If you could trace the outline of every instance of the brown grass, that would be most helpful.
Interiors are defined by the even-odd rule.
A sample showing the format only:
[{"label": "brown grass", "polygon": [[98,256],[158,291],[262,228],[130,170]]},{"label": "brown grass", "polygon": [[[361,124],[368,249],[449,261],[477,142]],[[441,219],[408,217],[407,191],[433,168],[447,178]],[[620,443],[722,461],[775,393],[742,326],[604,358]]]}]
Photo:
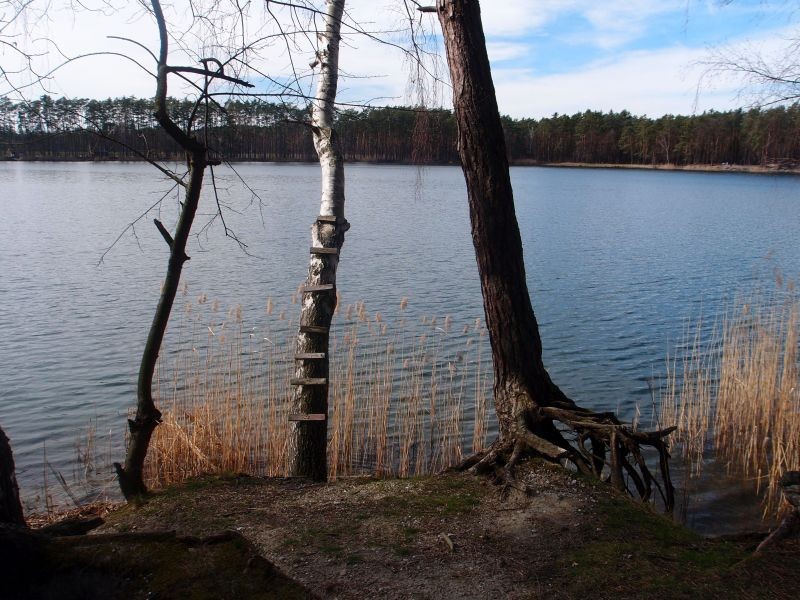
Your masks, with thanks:
[{"label": "brown grass", "polygon": [[[486,403],[491,377],[484,372],[487,336],[481,320],[454,331],[452,319],[423,317],[420,325],[410,326],[406,315],[407,299],[403,299],[393,323],[378,313],[372,315],[360,301],[338,312],[331,338],[331,370],[328,459],[330,478],[362,474],[403,477],[433,473],[459,460],[463,454],[485,446],[489,416]],[[187,304],[159,364],[156,401],[165,416],[154,436],[145,472],[150,486],[161,487],[204,473],[245,473],[253,475],[285,476],[288,472],[289,403],[291,398],[295,326],[281,311],[276,320],[273,300],[267,301],[265,318],[272,326],[262,329],[245,326],[237,307],[222,317],[218,306],[202,296],[196,302]]]},{"label": "brown grass", "polygon": [[674,360],[669,363],[667,384],[662,392],[660,418],[662,426],[677,425],[676,439],[682,455],[690,465],[693,475],[698,473],[709,449],[717,460],[723,460],[731,473],[753,481],[757,489],[763,492],[765,517],[773,513],[782,505],[778,482],[784,471],[800,469],[800,379],[798,375],[798,317],[800,313],[800,299],[792,284],[784,287],[781,280],[773,293],[759,293],[738,300],[706,341],[701,335],[702,324],[698,324],[692,342],[688,344],[680,370]]}]

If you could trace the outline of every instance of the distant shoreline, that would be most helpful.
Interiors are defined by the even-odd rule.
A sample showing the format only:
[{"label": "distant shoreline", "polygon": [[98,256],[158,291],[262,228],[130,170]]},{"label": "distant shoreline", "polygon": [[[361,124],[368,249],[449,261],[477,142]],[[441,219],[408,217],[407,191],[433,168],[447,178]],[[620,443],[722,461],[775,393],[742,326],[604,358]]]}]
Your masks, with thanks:
[{"label": "distant shoreline", "polygon": [[546,163],[520,160],[509,163],[513,166],[531,166],[561,168],[612,169],[652,170],[657,171],[680,171],[726,173],[738,173],[759,174],[800,175],[800,168],[782,168],[757,165],[713,164],[694,164],[690,165],[658,164],[585,163],[573,162]]},{"label": "distant shoreline", "polygon": [[[678,171],[720,173],[738,173],[776,175],[800,175],[800,167],[788,167],[755,165],[725,164],[695,164],[687,165],[665,164],[597,163],[573,162],[547,162],[522,159],[509,161],[510,166],[519,167],[536,167],[559,168],[638,170],[661,171]],[[0,158],[0,162],[98,162],[103,163],[126,162],[146,162],[138,160],[60,158]],[[378,161],[350,159],[344,162],[351,164],[397,165],[426,167],[433,166],[458,166],[457,162],[443,162],[415,163],[407,161]],[[317,164],[317,160],[279,160],[235,159],[229,162],[240,163],[292,163]],[[161,160],[170,161],[178,161],[177,156]]]}]

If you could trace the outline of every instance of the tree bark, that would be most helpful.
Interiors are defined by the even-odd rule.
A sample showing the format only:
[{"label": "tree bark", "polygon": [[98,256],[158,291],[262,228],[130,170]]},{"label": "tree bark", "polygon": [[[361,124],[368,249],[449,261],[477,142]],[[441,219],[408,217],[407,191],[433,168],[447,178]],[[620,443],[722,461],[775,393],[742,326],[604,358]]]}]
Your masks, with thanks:
[{"label": "tree bark", "polygon": [[515,212],[505,141],[487,55],[478,2],[474,0],[439,0],[439,18],[443,31],[453,90],[453,99],[458,132],[458,148],[467,185],[472,236],[481,283],[486,323],[490,338],[494,370],[494,395],[501,440],[514,436],[518,428],[519,415],[539,406],[546,406],[555,400],[566,401],[565,397],[551,381],[542,361],[542,347],[537,323],[526,282],[521,238]]},{"label": "tree bark", "polygon": [[[668,466],[668,452],[661,439],[672,430],[643,433],[619,422],[613,414],[598,413],[579,407],[553,383],[544,366],[541,340],[526,281],[520,232],[516,218],[504,136],[496,99],[477,0],[437,0],[436,10],[442,28],[453,91],[453,102],[458,134],[458,149],[467,186],[472,235],[484,302],[485,317],[491,345],[494,371],[494,402],[499,424],[499,437],[488,450],[464,461],[462,468],[493,472],[502,481],[513,483],[513,467],[524,455],[539,454],[553,460],[569,459],[580,471],[602,477],[604,468],[608,467],[609,479],[616,488],[627,491],[626,474],[644,501],[650,499],[654,480],[640,452],[640,446],[647,445],[657,448],[664,487],[656,484],[663,497],[666,509],[671,511],[674,501]],[[575,439],[568,441],[554,421],[561,422]]]},{"label": "tree bark", "polygon": [[166,106],[168,65],[168,36],[165,19],[158,0],[152,0],[153,13],[158,24],[161,44],[158,65],[157,89],[155,99],[155,116],[160,125],[186,152],[189,170],[184,199],[173,238],[158,220],[154,222],[170,248],[167,270],[161,293],[142,356],[137,384],[137,406],[135,418],[128,421],[130,436],[124,466],[114,463],[120,488],[126,500],[133,501],[147,493],[143,475],[144,465],[151,437],[161,418],[161,412],[156,408],[152,395],[153,378],[161,346],[178,289],[183,265],[189,258],[186,254],[186,245],[199,202],[205,169],[208,164],[206,147],[185,132],[169,117]]},{"label": "tree bark", "polygon": [[15,473],[15,466],[10,443],[2,428],[0,428],[0,523],[25,526],[24,516],[19,496],[19,491]]},{"label": "tree bark", "polygon": [[315,149],[318,155],[322,174],[320,217],[311,227],[311,254],[307,279],[304,286],[299,330],[296,345],[296,361],[290,442],[291,474],[323,482],[327,477],[327,429],[329,374],[329,331],[336,306],[336,273],[345,233],[349,227],[344,214],[345,199],[343,158],[338,136],[333,127],[334,107],[338,81],[338,62],[341,22],[346,0],[327,0],[323,31],[319,33],[320,47],[316,57],[320,70],[316,93],[312,106],[311,124]]}]

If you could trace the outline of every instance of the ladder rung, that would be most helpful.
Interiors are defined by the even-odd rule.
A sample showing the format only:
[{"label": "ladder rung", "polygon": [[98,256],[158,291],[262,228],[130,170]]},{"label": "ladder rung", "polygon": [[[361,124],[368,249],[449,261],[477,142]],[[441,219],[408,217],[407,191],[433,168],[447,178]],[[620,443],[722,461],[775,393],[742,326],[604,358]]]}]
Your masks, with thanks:
[{"label": "ladder rung", "polygon": [[305,325],[301,325],[298,330],[302,333],[326,334],[330,331],[328,327],[321,326]]},{"label": "ladder rung", "polygon": [[289,414],[289,421],[294,422],[317,421],[324,421],[328,418],[326,414]]},{"label": "ladder rung", "polygon": [[294,358],[296,360],[307,360],[324,359],[327,355],[324,353],[301,353],[295,355]]},{"label": "ladder rung", "polygon": [[334,284],[321,284],[317,285],[307,285],[302,287],[301,290],[302,293],[320,292],[327,291],[331,291],[335,288]]},{"label": "ladder rung", "polygon": [[295,386],[300,385],[326,385],[328,379],[324,378],[312,378],[309,377],[305,378],[293,378],[290,380],[290,384]]},{"label": "ladder rung", "polygon": [[327,255],[339,255],[339,249],[335,247],[310,247],[310,254]]}]

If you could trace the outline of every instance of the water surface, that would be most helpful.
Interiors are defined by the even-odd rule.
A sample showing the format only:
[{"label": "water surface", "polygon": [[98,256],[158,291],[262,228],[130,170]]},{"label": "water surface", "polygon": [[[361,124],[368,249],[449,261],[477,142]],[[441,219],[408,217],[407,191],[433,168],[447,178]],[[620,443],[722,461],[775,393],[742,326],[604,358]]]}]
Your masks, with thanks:
[{"label": "water surface", "polygon": [[[762,175],[517,167],[511,169],[529,285],[540,326],[548,370],[568,394],[588,406],[633,417],[637,404],[647,419],[653,385],[662,374],[669,345],[681,339],[687,318],[716,313],[732,293],[768,276],[776,265],[794,277],[800,264],[800,215],[796,178]],[[94,416],[101,431],[121,440],[124,416],[135,399],[135,374],[166,263],[166,248],[150,219],[155,215],[172,228],[178,211],[175,191],[151,167],[141,164],[0,162],[0,331],[0,421],[12,440],[24,494],[35,495],[41,485],[43,453],[56,470],[69,470],[75,461],[74,443]],[[342,255],[338,279],[343,304],[363,299],[370,310],[394,315],[402,297],[409,297],[408,316],[450,316],[456,324],[470,323],[483,312],[469,226],[464,183],[460,168],[352,165],[347,170],[347,215],[352,225]],[[315,164],[240,164],[235,169],[260,198],[255,200],[230,169],[216,169],[227,226],[247,245],[246,253],[225,234],[218,219],[205,229],[214,212],[213,197],[205,195],[184,274],[190,298],[202,293],[226,306],[241,305],[245,327],[264,326],[266,297],[285,304],[305,277],[310,226],[318,210],[319,176]],[[98,262],[119,234],[166,193],[161,209],[138,223]]]}]

